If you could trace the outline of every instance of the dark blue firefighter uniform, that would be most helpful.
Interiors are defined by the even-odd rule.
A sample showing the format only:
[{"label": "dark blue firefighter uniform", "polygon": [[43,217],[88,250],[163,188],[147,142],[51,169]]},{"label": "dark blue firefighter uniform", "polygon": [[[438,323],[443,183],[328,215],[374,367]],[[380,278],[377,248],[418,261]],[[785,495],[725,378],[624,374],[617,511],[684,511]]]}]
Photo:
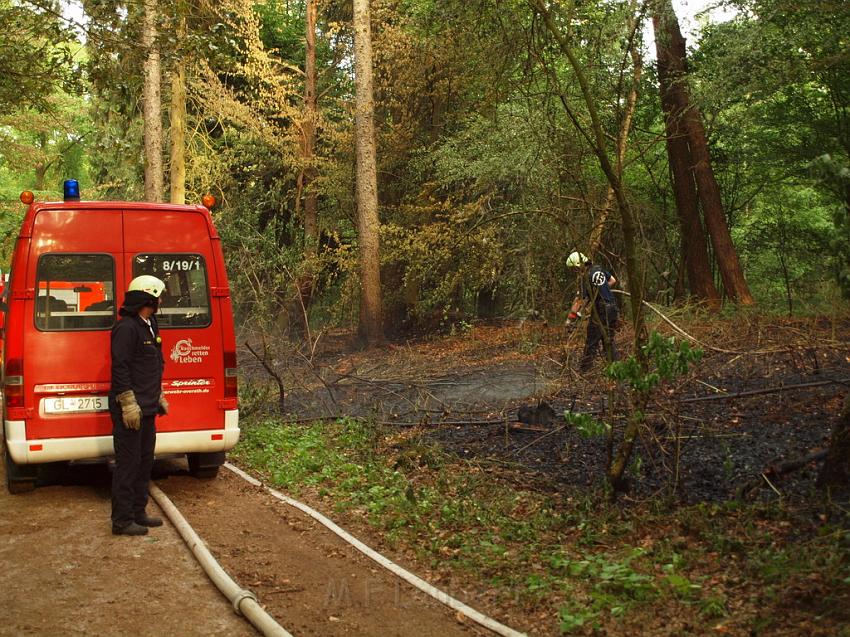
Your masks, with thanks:
[{"label": "dark blue firefighter uniform", "polygon": [[619,314],[618,309],[608,282],[611,278],[610,274],[601,267],[594,265],[588,268],[581,281],[582,287],[581,294],[594,305],[588,324],[586,342],[582,358],[580,362],[580,369],[585,370],[589,369],[600,344],[603,344],[603,353],[609,361],[619,360],[614,341],[614,333],[618,325]]},{"label": "dark blue firefighter uniform", "polygon": [[[113,437],[116,463],[112,483],[112,527],[123,527],[144,517],[156,438],[155,419],[158,410],[164,364],[158,327],[155,316],[150,317],[150,327],[137,313],[139,306],[133,304],[130,292],[119,312],[123,318],[113,327],[111,338],[111,390],[109,396],[109,405],[113,426]],[[122,411],[115,396],[131,389],[142,412],[141,427],[137,430],[127,428],[122,419]]]}]

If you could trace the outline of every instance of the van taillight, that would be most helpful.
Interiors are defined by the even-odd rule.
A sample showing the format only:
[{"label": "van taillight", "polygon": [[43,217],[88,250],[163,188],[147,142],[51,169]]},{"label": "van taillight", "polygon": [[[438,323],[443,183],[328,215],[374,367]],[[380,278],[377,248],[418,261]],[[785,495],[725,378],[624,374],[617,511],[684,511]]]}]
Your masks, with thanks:
[{"label": "van taillight", "polygon": [[23,374],[22,376],[23,367],[21,359],[9,359],[6,364],[4,380],[4,388],[5,400],[7,408],[24,407]]},{"label": "van taillight", "polygon": [[237,368],[236,353],[226,351],[224,354],[224,398],[236,398],[238,394],[238,385]]}]

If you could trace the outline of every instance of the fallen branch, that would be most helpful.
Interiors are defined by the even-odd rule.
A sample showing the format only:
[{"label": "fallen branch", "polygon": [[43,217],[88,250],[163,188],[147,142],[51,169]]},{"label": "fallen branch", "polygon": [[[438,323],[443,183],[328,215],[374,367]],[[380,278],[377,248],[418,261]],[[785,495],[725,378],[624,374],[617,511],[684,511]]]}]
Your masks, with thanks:
[{"label": "fallen branch", "polygon": [[[383,426],[404,427],[417,427],[421,426],[426,427],[449,426],[476,426],[503,425],[509,421],[505,419],[491,420],[466,420],[444,421],[431,421],[424,417],[421,421],[375,421],[375,424]],[[368,417],[341,414],[322,416],[296,417],[289,417],[284,414],[285,423],[298,424],[317,422],[330,422],[345,419],[365,421],[371,421]]]},{"label": "fallen branch", "polygon": [[746,498],[752,494],[765,484],[778,493],[778,491],[771,481],[771,478],[778,478],[826,458],[828,449],[820,449],[810,453],[805,456],[776,465],[772,465],[766,468],[758,477],[747,483],[737,490],[737,498]]},{"label": "fallen branch", "polygon": [[831,379],[820,381],[787,385],[783,385],[755,390],[751,390],[735,393],[727,393],[723,394],[702,396],[680,399],[679,403],[687,403],[727,399],[781,392],[786,390],[793,389],[807,388],[832,384],[846,384],[850,383],[850,377],[843,379]]},{"label": "fallen branch", "polygon": [[[725,349],[710,345],[700,340],[688,333],[669,318],[658,308],[646,300],[642,300],[643,304],[655,313],[666,323],[682,336],[708,350],[720,353],[744,355],[767,354],[793,351],[794,347],[784,347],[746,351]],[[631,297],[630,293],[617,289],[612,289],[612,292]]]},{"label": "fallen branch", "polygon": [[262,358],[246,340],[244,344],[250,352],[260,363],[266,371],[274,380],[278,387],[278,405],[279,413],[284,413],[285,409],[285,390],[283,382],[280,376],[274,368],[270,365],[266,359],[268,354],[268,351],[264,343],[264,350]]},{"label": "fallen branch", "polygon": [[425,419],[418,421],[408,421],[404,422],[398,421],[378,421],[377,424],[385,426],[404,427],[431,426],[431,427],[440,426],[476,426],[503,425],[508,421],[507,419],[489,420],[480,421],[476,420],[458,421],[431,421]]},{"label": "fallen branch", "polygon": [[513,452],[514,455],[518,455],[519,453],[532,446],[533,446],[545,438],[566,429],[570,425],[562,425],[537,438],[529,443],[518,449]]}]

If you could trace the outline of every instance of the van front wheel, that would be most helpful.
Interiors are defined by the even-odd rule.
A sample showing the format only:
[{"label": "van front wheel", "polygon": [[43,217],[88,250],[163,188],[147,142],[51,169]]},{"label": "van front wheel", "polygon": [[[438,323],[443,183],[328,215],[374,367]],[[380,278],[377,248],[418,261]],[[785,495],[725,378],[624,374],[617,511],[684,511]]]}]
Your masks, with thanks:
[{"label": "van front wheel", "polygon": [[215,478],[218,474],[219,468],[225,461],[225,452],[214,452],[212,453],[187,453],[187,458],[189,467],[189,471],[192,476],[199,479],[210,479]]},{"label": "van front wheel", "polygon": [[28,492],[34,489],[37,476],[37,467],[29,465],[17,465],[11,458],[7,450],[4,451],[7,488],[10,494],[18,494]]}]

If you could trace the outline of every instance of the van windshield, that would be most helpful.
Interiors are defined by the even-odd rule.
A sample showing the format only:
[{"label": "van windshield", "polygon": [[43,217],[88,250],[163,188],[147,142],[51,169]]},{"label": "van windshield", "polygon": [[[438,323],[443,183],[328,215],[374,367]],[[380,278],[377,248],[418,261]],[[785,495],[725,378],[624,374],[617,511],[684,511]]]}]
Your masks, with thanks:
[{"label": "van windshield", "polygon": [[35,324],[38,329],[48,331],[85,330],[110,329],[115,317],[113,257],[103,254],[62,254],[52,253],[42,255],[38,260],[36,292],[34,307]]},{"label": "van windshield", "polygon": [[133,276],[152,275],[165,282],[166,287],[161,297],[160,309],[157,315],[158,324],[162,328],[204,327],[210,325],[210,316],[206,266],[203,257],[197,254],[177,253],[138,254],[133,259]]}]

